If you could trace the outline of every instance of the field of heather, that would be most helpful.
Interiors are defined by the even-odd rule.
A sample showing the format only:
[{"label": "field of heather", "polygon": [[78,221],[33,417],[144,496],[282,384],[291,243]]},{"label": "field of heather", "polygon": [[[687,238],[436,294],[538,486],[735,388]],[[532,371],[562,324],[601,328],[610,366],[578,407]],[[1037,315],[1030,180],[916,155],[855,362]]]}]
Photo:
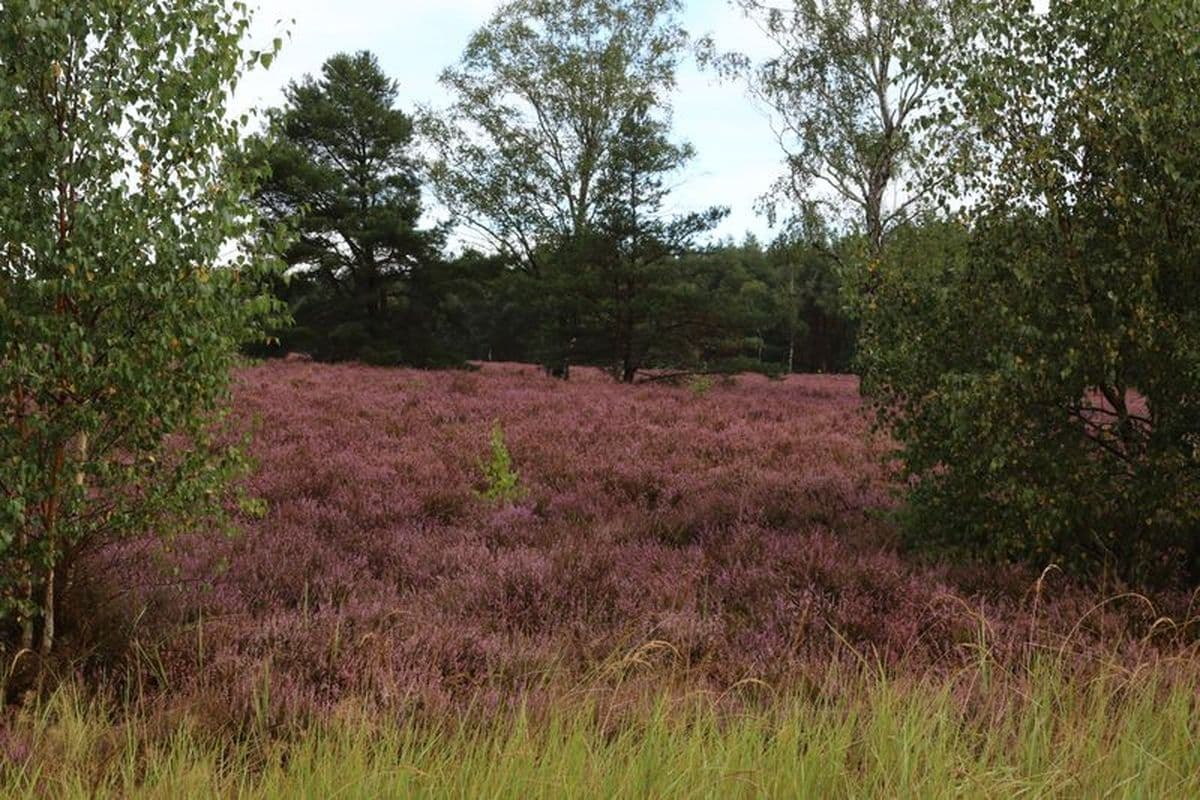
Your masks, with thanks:
[{"label": "field of heather", "polygon": [[[82,649],[63,660],[79,672],[6,715],[0,727],[0,797],[397,797],[1189,797],[1200,791],[1200,682],[1191,599],[1088,588],[1056,569],[943,565],[898,549],[888,441],[870,430],[853,377],[803,376],[624,386],[586,369],[562,383],[524,365],[484,365],[477,371],[431,372],[277,361],[242,369],[235,384],[236,424],[253,435],[254,468],[236,510],[238,533],[127,541],[95,554],[66,598]],[[507,501],[488,498],[495,430],[499,429],[518,479]]]},{"label": "field of heather", "polygon": [[[188,699],[211,721],[308,717],[352,700],[380,708],[502,708],[566,686],[661,686],[666,682],[720,692],[752,683],[774,691],[821,684],[831,667],[865,663],[892,676],[952,674],[983,659],[1010,666],[1044,655],[1075,669],[1101,664],[1131,667],[1187,654],[1189,598],[1124,596],[1082,590],[1058,571],[938,566],[897,552],[890,515],[894,502],[885,463],[888,443],[871,431],[850,376],[795,376],[776,382],[752,375],[710,386],[618,385],[596,370],[559,382],[526,365],[486,365],[478,372],[436,372],[276,362],[244,369],[237,380],[236,414],[254,433],[255,462],[237,536],[126,543],[101,554],[86,574],[121,576],[122,594],[99,580],[79,586],[72,599],[93,609],[91,668],[121,678],[136,661],[140,689]],[[481,497],[490,431],[500,423],[524,497],[509,504]]]}]

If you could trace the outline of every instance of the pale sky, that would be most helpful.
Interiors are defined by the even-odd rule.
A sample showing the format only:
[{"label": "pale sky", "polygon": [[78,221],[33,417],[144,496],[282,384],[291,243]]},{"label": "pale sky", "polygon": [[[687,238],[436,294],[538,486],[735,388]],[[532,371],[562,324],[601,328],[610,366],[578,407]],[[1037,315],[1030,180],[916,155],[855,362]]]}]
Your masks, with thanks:
[{"label": "pale sky", "polygon": [[[400,108],[411,112],[418,103],[444,108],[449,100],[436,80],[441,71],[458,60],[472,32],[485,23],[500,4],[499,0],[251,0],[258,8],[250,46],[265,46],[277,35],[284,36],[284,48],[270,69],[253,71],[238,90],[237,107],[279,105],[284,84],[307,73],[316,74],[324,60],[339,51],[373,50],[387,74],[400,82]],[[690,141],[698,152],[675,193],[673,211],[692,211],[715,205],[729,206],[731,214],[715,234],[740,239],[747,230],[769,239],[767,222],[755,214],[753,205],[782,170],[782,156],[768,120],[745,95],[744,87],[724,84],[689,62],[679,74],[679,89],[674,101],[676,139]],[[759,30],[724,0],[685,0],[684,24],[695,37],[711,33],[720,49],[762,54],[767,43]]]}]

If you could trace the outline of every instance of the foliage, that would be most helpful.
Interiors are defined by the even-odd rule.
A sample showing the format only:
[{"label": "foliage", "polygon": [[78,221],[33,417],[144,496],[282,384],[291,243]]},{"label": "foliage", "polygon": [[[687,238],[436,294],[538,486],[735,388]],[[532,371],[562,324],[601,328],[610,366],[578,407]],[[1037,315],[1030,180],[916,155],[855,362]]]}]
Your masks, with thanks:
[{"label": "foliage", "polygon": [[620,0],[583,4],[572,0],[510,0],[472,38],[458,65],[443,72],[442,82],[456,101],[444,115],[426,118],[429,138],[440,151],[432,170],[439,196],[464,225],[475,231],[491,247],[513,257],[534,273],[539,272],[541,260],[569,239],[584,234],[596,221],[601,204],[598,187],[622,123],[637,109],[662,102],[674,84],[675,67],[686,36],[677,23],[678,0]]},{"label": "foliage", "polygon": [[427,348],[415,348],[412,333],[425,328],[431,303],[424,290],[438,259],[441,232],[420,229],[421,187],[411,147],[414,126],[409,116],[396,108],[397,84],[383,73],[373,53],[332,55],[322,66],[321,76],[290,83],[285,92],[286,104],[272,113],[270,131],[256,142],[271,174],[255,195],[267,224],[285,223],[299,234],[284,256],[292,270],[290,284],[280,292],[291,303],[296,329],[283,333],[284,347],[295,347],[322,358],[356,357],[371,361],[418,363],[430,357]]},{"label": "foliage", "polygon": [[[698,244],[725,213],[719,208],[679,215],[666,214],[671,182],[694,155],[690,146],[671,139],[671,101],[675,71],[687,40],[675,0],[625,0],[615,3],[520,0],[505,8],[475,35],[459,63],[442,75],[456,102],[444,112],[427,111],[422,119],[434,188],[467,237],[467,251],[452,260],[436,256],[437,235],[416,230],[419,198],[407,116],[393,108],[395,89],[369,54],[336,57],[326,64],[324,78],[291,85],[288,106],[276,112],[272,135],[260,143],[275,175],[258,196],[270,218],[298,225],[302,236],[290,252],[291,281],[276,288],[300,324],[284,335],[284,346],[328,359],[353,358],[373,363],[455,364],[470,358],[536,361],[565,376],[571,363],[600,365],[630,383],[649,369],[779,369],[779,365],[844,369],[853,333],[826,301],[832,273],[811,248],[776,271],[761,252]],[[378,151],[359,153],[346,143],[370,139]],[[787,264],[788,301],[778,300]]]},{"label": "foliage", "polygon": [[[781,199],[803,207],[829,205],[866,236],[873,252],[880,251],[889,232],[910,217],[936,186],[920,167],[928,154],[917,136],[921,121],[929,122],[931,77],[918,67],[922,59],[938,57],[948,3],[932,0],[797,0],[788,7],[759,0],[732,0],[770,37],[778,52],[758,65],[743,54],[708,55],[723,72],[744,77],[754,96],[773,113],[779,141],[787,157],[788,173],[775,187],[776,198],[767,205],[772,214]],[[946,136],[932,135],[938,149],[949,149]]]},{"label": "foliage", "polygon": [[764,338],[767,343],[777,342],[778,351],[766,354],[766,360],[785,363],[787,371],[845,372],[849,370],[855,346],[856,326],[846,306],[845,270],[827,237],[813,232],[788,230],[783,232],[772,242],[765,255],[769,291],[775,310],[772,323]]},{"label": "foliage", "polygon": [[453,260],[452,268],[474,291],[461,293],[461,348],[466,357],[483,361],[514,361],[533,362],[537,360],[540,318],[538,312],[536,283],[523,271],[514,269],[510,259],[497,255],[487,255],[469,250]]},{"label": "foliage", "polygon": [[880,265],[880,288],[864,309],[871,330],[862,347],[866,386],[882,419],[900,440],[906,472],[913,482],[914,534],[918,539],[996,556],[1018,556],[1146,581],[1200,577],[1200,217],[1200,112],[1190,88],[1200,79],[1200,9],[1190,3],[1052,3],[1047,14],[1026,14],[1026,4],[986,3],[974,24],[963,29],[952,59],[936,65],[949,117],[959,119],[979,145],[954,171],[968,225],[940,224],[908,230]]},{"label": "foliage", "polygon": [[481,494],[486,499],[497,504],[510,504],[521,500],[525,495],[525,491],[520,484],[519,473],[514,470],[502,427],[498,420],[494,422],[489,441],[490,457],[486,463],[481,463],[481,468],[486,486]]},{"label": "foliage", "polygon": [[[613,229],[615,208],[631,196],[626,186],[615,179],[631,165],[630,154],[639,155],[640,186],[653,196],[633,199],[624,215],[654,212],[664,191],[649,184],[687,161],[691,150],[668,142],[669,99],[686,36],[678,22],[679,0],[622,0],[584,4],[571,0],[512,0],[473,36],[459,64],[443,72],[442,81],[455,102],[443,115],[426,115],[426,136],[439,153],[431,169],[438,195],[466,230],[475,232],[484,248],[502,254],[532,279],[542,361],[558,368],[588,354],[577,351],[596,323],[605,329],[609,359],[633,365],[628,302],[617,297],[618,310],[607,306],[630,283],[612,275],[630,264],[630,253],[617,253],[626,234]],[[701,219],[715,220],[715,212],[679,221],[666,251],[702,230]],[[636,135],[650,150],[631,154],[628,144]]]},{"label": "foliage", "polygon": [[226,98],[248,62],[268,61],[273,53],[243,53],[240,43],[248,24],[245,6],[207,0],[176,0],[146,14],[141,4],[98,0],[51,4],[13,0],[0,17],[0,284],[0,608],[7,634],[19,627],[18,646],[49,652],[55,637],[56,595],[71,582],[77,560],[87,547],[127,535],[169,531],[219,508],[222,482],[240,462],[229,440],[212,428],[225,405],[229,375],[240,343],[260,333],[275,307],[255,290],[270,261],[245,249],[256,224],[244,199],[254,178],[239,153],[239,123],[226,120]]},{"label": "foliage", "polygon": [[611,363],[619,379],[631,383],[649,360],[685,360],[691,352],[726,334],[731,317],[718,306],[706,302],[687,263],[680,258],[692,248],[695,237],[713,228],[728,212],[716,207],[703,212],[667,217],[661,209],[669,194],[666,178],[680,170],[694,154],[689,146],[670,143],[668,121],[654,116],[647,105],[633,108],[618,127],[597,186],[598,217],[579,245],[554,262],[557,295],[573,308],[565,334],[576,341],[576,356],[592,363]]},{"label": "foliage", "polygon": [[691,378],[686,384],[689,391],[696,397],[702,397],[708,394],[716,383],[710,375],[698,375]]},{"label": "foliage", "polygon": [[[841,280],[833,259],[810,245],[790,240],[772,245],[767,251],[751,236],[741,243],[726,241],[703,247],[692,247],[651,262],[596,258],[595,268],[569,278],[576,291],[575,363],[598,365],[622,377],[621,350],[614,345],[625,323],[642,378],[654,369],[785,372],[792,366],[797,371],[846,372],[856,332],[843,309]],[[535,362],[545,354],[545,344],[557,328],[539,311],[546,294],[546,284],[511,266],[503,257],[468,252],[445,265],[447,325],[432,332],[463,359]],[[611,281],[617,278],[633,283],[633,291],[616,294]]]}]

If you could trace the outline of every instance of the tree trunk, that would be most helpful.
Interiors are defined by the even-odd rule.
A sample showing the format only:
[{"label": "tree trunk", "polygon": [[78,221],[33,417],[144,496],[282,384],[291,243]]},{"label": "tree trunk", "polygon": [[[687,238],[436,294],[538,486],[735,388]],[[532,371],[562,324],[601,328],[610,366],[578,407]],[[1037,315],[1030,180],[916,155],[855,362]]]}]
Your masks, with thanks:
[{"label": "tree trunk", "polygon": [[[20,650],[31,650],[33,645],[33,618],[30,610],[33,606],[32,566],[27,559],[29,539],[28,523],[26,522],[17,530],[15,538],[18,557],[17,566],[19,571],[17,576],[20,598],[24,605],[18,619],[21,629]],[[15,390],[16,412],[15,427],[21,440],[22,445],[26,444],[28,436],[25,420],[25,397],[22,385],[18,383]]]},{"label": "tree trunk", "polygon": [[43,626],[39,652],[43,661],[49,658],[52,650],[55,636],[55,625],[56,609],[55,586],[56,578],[54,565],[47,570],[42,607]]},{"label": "tree trunk", "polygon": [[[67,547],[61,547],[51,538],[51,560],[46,573],[41,611],[42,619],[42,633],[39,648],[40,657],[44,660],[48,659],[53,649],[57,632],[56,627],[58,588],[60,581],[64,586],[69,578],[71,560]],[[77,488],[83,489],[86,478],[85,464],[88,456],[89,444],[89,435],[85,432],[80,432],[76,437],[75,445],[76,455],[76,467],[74,483]],[[48,530],[47,537],[53,537],[55,530]],[[57,528],[57,513],[54,520]]]},{"label": "tree trunk", "polygon": [[630,355],[626,355],[622,363],[622,380],[624,383],[631,384],[634,382],[638,370]]},{"label": "tree trunk", "polygon": [[789,303],[789,339],[788,362],[787,370],[789,375],[794,373],[795,345],[797,321],[797,315],[795,292],[795,263],[790,257],[788,261],[789,269],[789,287],[788,291]]},{"label": "tree trunk", "polygon": [[[884,236],[882,214],[883,196],[887,183],[886,177],[881,180],[877,177],[876,182],[869,190],[866,206],[866,226],[872,257],[877,257],[882,253]],[[876,287],[873,282],[869,289],[873,292]]]},{"label": "tree trunk", "polygon": [[633,383],[638,369],[634,356],[633,333],[633,326],[631,321],[627,316],[622,325],[621,338],[621,375],[623,383]]},{"label": "tree trunk", "polygon": [[22,612],[20,650],[33,651],[34,621],[34,615],[32,611],[34,604],[34,588],[32,574],[32,565],[26,560],[23,566],[24,574],[22,581],[22,592],[25,608]]}]

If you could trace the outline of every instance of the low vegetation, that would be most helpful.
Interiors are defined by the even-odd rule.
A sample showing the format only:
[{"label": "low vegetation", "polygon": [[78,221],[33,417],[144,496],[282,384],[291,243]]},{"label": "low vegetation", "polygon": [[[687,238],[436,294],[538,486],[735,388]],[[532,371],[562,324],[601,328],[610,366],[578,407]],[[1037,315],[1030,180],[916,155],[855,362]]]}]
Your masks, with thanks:
[{"label": "low vegetation", "polygon": [[1195,673],[1154,668],[1075,682],[1050,667],[1016,675],[973,668],[945,678],[891,682],[853,671],[800,694],[772,694],[751,683],[723,694],[658,694],[620,703],[604,692],[562,697],[549,707],[519,710],[503,718],[443,717],[433,722],[347,705],[318,722],[279,736],[254,727],[239,738],[213,732],[204,719],[190,718],[169,726],[147,709],[115,709],[65,689],[37,710],[18,716],[4,735],[0,791],[9,798],[198,797],[280,798],[291,797],[407,798],[430,797],[550,798],[955,797],[1188,797],[1200,792],[1200,730]]},{"label": "low vegetation", "polygon": [[[1148,660],[1190,652],[1193,610],[1186,592],[1117,597],[1119,586],[1094,588],[1058,570],[927,563],[896,553],[889,518],[898,506],[882,459],[888,441],[872,434],[852,377],[795,376],[777,382],[750,375],[697,396],[686,386],[621,386],[599,371],[581,371],[564,384],[527,365],[489,365],[472,373],[273,362],[239,372],[235,414],[258,424],[251,455],[259,467],[244,488],[266,515],[239,512],[242,534],[234,539],[201,535],[161,543],[150,537],[110,546],[89,561],[69,618],[88,621],[71,636],[91,642],[79,667],[100,681],[124,680],[129,663],[139,663],[140,690],[204,708],[206,717],[238,727],[259,715],[264,684],[270,686],[269,713],[278,723],[319,715],[345,701],[369,698],[381,708],[514,707],[537,695],[574,687],[615,657],[653,641],[666,643],[654,660],[664,676],[682,671],[695,687],[720,693],[748,678],[783,687],[818,679],[828,668],[863,658],[892,674],[953,672],[975,662],[981,648],[1010,668],[1039,653],[1052,653],[1082,671],[1110,660],[1132,669]],[[495,422],[500,422],[507,459],[497,458]],[[504,501],[492,503],[485,493],[506,485]]]}]

